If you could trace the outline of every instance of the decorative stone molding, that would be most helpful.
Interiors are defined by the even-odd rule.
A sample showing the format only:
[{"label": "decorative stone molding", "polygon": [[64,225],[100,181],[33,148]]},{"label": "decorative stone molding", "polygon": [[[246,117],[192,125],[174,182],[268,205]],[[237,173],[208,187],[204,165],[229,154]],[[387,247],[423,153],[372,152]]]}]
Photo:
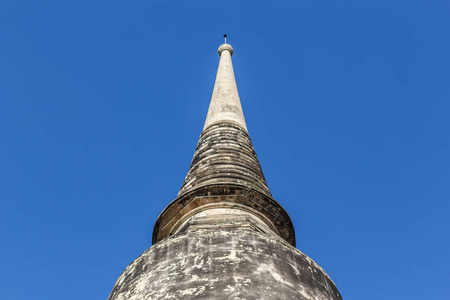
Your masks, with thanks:
[{"label": "decorative stone molding", "polygon": [[295,234],[292,222],[289,216],[282,206],[275,200],[271,197],[257,190],[253,190],[250,194],[247,187],[243,185],[220,184],[218,185],[210,185],[199,188],[178,197],[165,208],[156,221],[153,233],[153,242],[154,244],[174,234],[179,226],[193,215],[203,210],[213,207],[219,208],[224,206],[233,207],[247,211],[264,223],[277,235],[290,244],[295,246]]},{"label": "decorative stone molding", "polygon": [[223,44],[218,48],[218,52],[219,56],[221,55],[222,51],[227,50],[229,51],[231,56],[232,56],[234,51],[233,50],[232,46],[228,44]]}]

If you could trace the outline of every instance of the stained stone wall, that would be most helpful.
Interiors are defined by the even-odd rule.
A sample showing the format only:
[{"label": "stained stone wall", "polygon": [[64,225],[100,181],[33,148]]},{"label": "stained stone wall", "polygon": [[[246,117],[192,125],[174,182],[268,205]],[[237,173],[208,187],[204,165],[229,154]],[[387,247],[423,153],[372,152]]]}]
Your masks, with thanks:
[{"label": "stained stone wall", "polygon": [[219,184],[196,189],[182,196],[177,198],[168,205],[159,216],[155,224],[152,242],[156,243],[174,234],[185,220],[191,216],[207,209],[228,207],[248,211],[274,229],[273,232],[294,246],[296,245],[294,228],[289,216],[282,206],[274,199],[255,190],[242,186],[225,185]]},{"label": "stained stone wall", "polygon": [[231,121],[209,125],[201,134],[188,173],[176,199],[169,204],[160,215],[156,222],[153,235],[154,244],[175,233],[182,222],[187,218],[203,209],[210,209],[214,203],[218,207],[231,207],[249,210],[269,226],[273,227],[275,233],[295,247],[295,234],[293,226],[288,214],[276,200],[272,198],[249,135],[245,129],[240,125]]},{"label": "stained stone wall", "polygon": [[261,232],[240,228],[200,229],[178,233],[155,244],[129,265],[119,278],[108,300],[211,299],[257,299],[338,300],[342,299],[334,284],[324,271],[312,260],[280,238]]},{"label": "stained stone wall", "polygon": [[245,187],[250,185],[255,189],[268,196],[272,196],[266,182],[249,135],[241,126],[231,122],[224,122],[219,124],[215,124],[210,126],[202,132],[188,173],[180,191],[179,196],[201,187],[217,184],[236,184]]},{"label": "stained stone wall", "polygon": [[315,262],[295,248],[295,234],[292,222],[286,211],[271,195],[247,130],[235,80],[231,57],[234,49],[226,43],[219,48],[220,61],[207,118],[188,173],[177,197],[163,211],[156,221],[152,240],[154,245],[130,264],[118,279],[108,300],[212,299],[217,300],[254,299],[343,300],[333,282]]}]

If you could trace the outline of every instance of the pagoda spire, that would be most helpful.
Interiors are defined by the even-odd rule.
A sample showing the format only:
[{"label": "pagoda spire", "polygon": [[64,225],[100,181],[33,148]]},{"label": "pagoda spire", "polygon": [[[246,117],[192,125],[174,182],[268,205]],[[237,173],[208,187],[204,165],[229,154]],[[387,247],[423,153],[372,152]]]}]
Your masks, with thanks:
[{"label": "pagoda spire", "polygon": [[153,245],[130,264],[118,279],[108,299],[113,300],[214,299],[218,300],[239,299],[267,299],[343,300],[335,285],[319,265],[295,248],[295,235],[292,221],[282,206],[271,196],[247,131],[241,107],[231,62],[232,47],[226,43],[219,48],[220,62],[213,94],[204,129],[201,133],[191,166],[178,196],[162,211],[155,224],[153,235]]},{"label": "pagoda spire", "polygon": [[215,83],[205,124],[201,135],[189,170],[179,195],[202,186],[222,184],[231,184],[260,191],[269,196],[271,195],[248,133],[238,92],[231,59],[233,52],[232,46],[225,43],[218,48],[220,59]]},{"label": "pagoda spire", "polygon": [[183,231],[195,222],[193,216],[203,211],[209,211],[218,212],[218,219],[228,218],[228,213],[222,210],[230,209],[235,213],[246,212],[252,221],[246,225],[238,225],[254,227],[262,224],[260,229],[283,239],[292,245],[295,245],[295,235],[291,220],[288,215],[278,202],[272,197],[247,130],[235,80],[231,57],[234,49],[226,43],[220,46],[218,50],[220,58],[216,79],[204,128],[200,136],[188,173],[176,198],[163,211],[156,222],[153,234],[153,243],[156,243],[172,235]]},{"label": "pagoda spire", "polygon": [[231,45],[225,43],[219,47],[218,52],[220,56],[220,60],[210,104],[204,127],[204,131],[208,127],[213,124],[224,122],[232,122],[240,126],[247,131],[247,129],[239,96],[234,73],[231,57],[233,54],[233,49]]}]

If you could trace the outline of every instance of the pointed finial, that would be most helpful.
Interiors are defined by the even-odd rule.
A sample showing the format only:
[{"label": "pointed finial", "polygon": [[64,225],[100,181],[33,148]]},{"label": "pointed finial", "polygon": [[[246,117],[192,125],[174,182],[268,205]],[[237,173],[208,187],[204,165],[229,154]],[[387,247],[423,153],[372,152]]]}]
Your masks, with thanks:
[{"label": "pointed finial", "polygon": [[228,50],[232,56],[233,54],[233,49],[231,45],[227,44],[226,38],[227,40],[227,34],[225,34],[223,35],[225,42],[225,43],[220,46],[218,50],[219,56],[220,56],[222,51],[224,50]]}]

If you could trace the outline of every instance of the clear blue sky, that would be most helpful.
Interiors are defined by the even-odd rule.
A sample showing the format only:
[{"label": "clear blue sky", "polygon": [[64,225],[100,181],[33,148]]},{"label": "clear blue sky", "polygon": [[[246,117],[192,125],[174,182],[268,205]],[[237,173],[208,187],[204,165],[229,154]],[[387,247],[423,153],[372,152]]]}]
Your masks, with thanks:
[{"label": "clear blue sky", "polygon": [[448,299],[450,292],[450,204],[450,33],[450,1],[287,1],[130,1],[13,1],[0,2],[0,266],[1,298],[11,300],[40,299],[44,300],[105,299],[124,268],[150,245],[154,221],[165,206],[175,198],[187,172],[206,116],[219,58],[216,51],[225,32],[235,50],[233,61],[247,125],[273,197],[283,205],[293,220],[297,236],[297,247],[320,264],[335,282],[345,300],[400,299]]}]

